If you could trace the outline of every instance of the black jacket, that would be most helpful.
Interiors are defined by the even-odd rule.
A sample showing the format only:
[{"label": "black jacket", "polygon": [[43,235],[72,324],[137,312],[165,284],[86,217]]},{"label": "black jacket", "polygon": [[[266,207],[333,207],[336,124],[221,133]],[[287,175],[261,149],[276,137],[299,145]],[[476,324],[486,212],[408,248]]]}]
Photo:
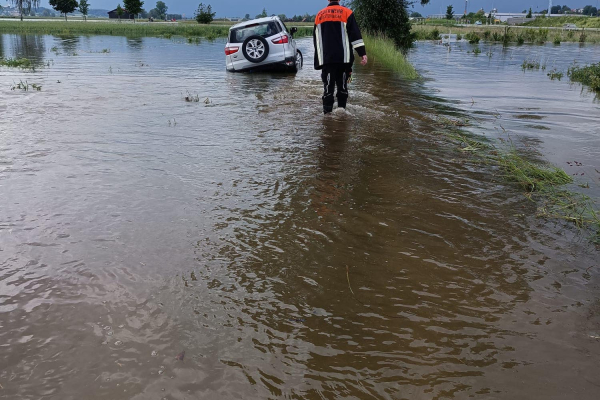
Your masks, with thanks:
[{"label": "black jacket", "polygon": [[354,61],[354,54],[353,50],[354,48],[361,57],[366,55],[366,49],[357,23],[354,15],[351,10],[336,3],[331,3],[329,6],[319,12],[315,20],[315,24],[313,34],[313,38],[315,50],[315,56],[314,61],[315,69],[320,70],[324,65],[333,64],[347,64],[351,66]]}]

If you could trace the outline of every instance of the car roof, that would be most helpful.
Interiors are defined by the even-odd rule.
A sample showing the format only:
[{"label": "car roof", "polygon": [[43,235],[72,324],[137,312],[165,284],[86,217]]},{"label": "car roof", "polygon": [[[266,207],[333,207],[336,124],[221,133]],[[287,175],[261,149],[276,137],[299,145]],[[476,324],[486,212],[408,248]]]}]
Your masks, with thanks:
[{"label": "car roof", "polygon": [[276,16],[271,16],[273,17],[268,17],[250,20],[234,25],[230,28],[230,30],[235,29],[249,25],[259,24],[265,22],[276,21],[280,21],[280,19]]}]

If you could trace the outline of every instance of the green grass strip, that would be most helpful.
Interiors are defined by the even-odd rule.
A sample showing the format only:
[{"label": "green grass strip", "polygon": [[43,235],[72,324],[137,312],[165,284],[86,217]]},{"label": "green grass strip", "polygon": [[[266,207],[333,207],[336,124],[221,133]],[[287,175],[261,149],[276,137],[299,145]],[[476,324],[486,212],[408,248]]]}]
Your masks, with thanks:
[{"label": "green grass strip", "polygon": [[[25,34],[38,34],[63,36],[78,35],[110,35],[115,36],[138,37],[148,36],[153,37],[165,36],[202,37],[210,39],[223,38],[227,37],[230,26],[220,25],[204,25],[189,23],[175,23],[171,24],[161,23],[148,23],[112,22],[106,21],[100,22],[66,21],[50,21],[46,22],[26,21],[21,22],[0,20],[0,33]],[[298,27],[297,37],[312,35],[312,27]]]},{"label": "green grass strip", "polygon": [[565,17],[536,18],[528,23],[524,24],[528,26],[545,27],[562,27],[566,24],[575,24],[579,28],[600,28],[600,18],[595,17],[577,16],[563,16]]},{"label": "green grass strip", "polygon": [[391,70],[403,77],[407,79],[415,79],[419,77],[419,75],[414,67],[399,50],[391,39],[382,36],[374,35],[364,35],[364,41],[370,61],[375,64],[379,63],[386,68]]}]

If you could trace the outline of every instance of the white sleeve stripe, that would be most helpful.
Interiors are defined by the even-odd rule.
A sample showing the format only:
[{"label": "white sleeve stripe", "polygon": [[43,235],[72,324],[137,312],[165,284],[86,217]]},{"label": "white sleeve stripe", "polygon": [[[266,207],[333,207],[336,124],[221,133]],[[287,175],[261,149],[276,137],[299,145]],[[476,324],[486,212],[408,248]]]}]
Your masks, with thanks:
[{"label": "white sleeve stripe", "polygon": [[362,39],[358,39],[360,40],[357,40],[353,42],[352,43],[353,47],[355,48],[359,45],[364,45],[364,41]]},{"label": "white sleeve stripe", "polygon": [[359,47],[365,46],[364,42],[363,42],[353,45],[354,50],[355,49]]}]

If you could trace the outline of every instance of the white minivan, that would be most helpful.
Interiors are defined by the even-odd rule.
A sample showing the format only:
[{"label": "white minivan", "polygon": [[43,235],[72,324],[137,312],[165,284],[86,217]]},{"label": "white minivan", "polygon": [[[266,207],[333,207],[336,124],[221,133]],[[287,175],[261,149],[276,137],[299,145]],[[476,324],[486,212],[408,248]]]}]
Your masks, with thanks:
[{"label": "white minivan", "polygon": [[303,55],[297,48],[296,42],[293,38],[293,34],[297,31],[297,28],[287,29],[286,25],[277,17],[273,16],[243,22],[230,27],[228,42],[225,47],[226,63],[227,70],[236,72],[263,69],[281,69],[297,73],[303,66]]}]

